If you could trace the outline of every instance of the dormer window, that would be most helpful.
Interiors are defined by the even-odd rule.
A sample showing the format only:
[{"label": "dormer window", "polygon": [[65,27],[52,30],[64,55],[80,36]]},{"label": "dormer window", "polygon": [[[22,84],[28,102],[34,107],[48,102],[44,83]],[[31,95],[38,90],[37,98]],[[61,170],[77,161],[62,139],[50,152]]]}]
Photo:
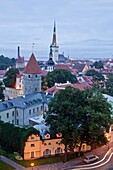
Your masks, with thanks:
[{"label": "dormer window", "polygon": [[58,137],[62,137],[62,135],[63,134],[59,133],[55,135]]},{"label": "dormer window", "polygon": [[49,139],[50,138],[50,134],[46,134],[45,137],[45,139]]}]

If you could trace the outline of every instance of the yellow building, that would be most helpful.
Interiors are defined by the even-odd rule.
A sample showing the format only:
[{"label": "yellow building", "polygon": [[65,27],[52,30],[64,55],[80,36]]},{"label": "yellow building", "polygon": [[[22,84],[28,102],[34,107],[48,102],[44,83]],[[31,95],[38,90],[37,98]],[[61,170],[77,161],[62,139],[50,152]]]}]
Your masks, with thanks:
[{"label": "yellow building", "polygon": [[[45,137],[45,139],[43,140],[40,139],[40,136],[32,134],[33,135],[29,136],[25,144],[24,153],[24,159],[26,160],[40,158],[46,156],[54,155],[56,154],[60,154],[64,153],[64,144],[61,144],[61,138],[62,140],[61,136],[62,136],[61,134],[57,134],[55,139],[50,139],[50,134],[46,134]],[[83,144],[81,150],[85,152],[86,151],[91,150],[91,147],[85,144]],[[75,148],[74,151],[78,151],[78,148]]]}]

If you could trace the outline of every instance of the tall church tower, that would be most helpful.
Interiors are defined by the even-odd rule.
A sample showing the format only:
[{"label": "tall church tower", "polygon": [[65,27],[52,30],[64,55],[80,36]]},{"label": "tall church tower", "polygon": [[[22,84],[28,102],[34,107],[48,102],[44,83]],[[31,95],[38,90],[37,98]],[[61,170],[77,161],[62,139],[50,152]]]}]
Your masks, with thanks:
[{"label": "tall church tower", "polygon": [[39,66],[37,61],[36,60],[36,59],[33,53],[32,54],[28,62],[28,63],[25,68],[23,74],[23,82],[24,90],[24,94],[30,94],[41,91],[41,70]]},{"label": "tall church tower", "polygon": [[58,60],[58,51],[59,47],[56,42],[56,25],[54,21],[54,23],[53,35],[52,44],[50,45],[50,49],[52,49],[53,61],[56,63]]}]

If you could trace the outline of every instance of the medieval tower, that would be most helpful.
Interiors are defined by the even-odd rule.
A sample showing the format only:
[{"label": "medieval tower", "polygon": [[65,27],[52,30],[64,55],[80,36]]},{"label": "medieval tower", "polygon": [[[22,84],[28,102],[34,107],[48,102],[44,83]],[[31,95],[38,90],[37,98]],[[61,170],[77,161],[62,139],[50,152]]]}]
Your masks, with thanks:
[{"label": "medieval tower", "polygon": [[23,74],[23,82],[24,92],[25,96],[26,94],[30,94],[41,91],[41,70],[38,64],[38,62],[37,62],[35,57],[33,53],[32,54],[28,62],[28,63],[25,68]]}]

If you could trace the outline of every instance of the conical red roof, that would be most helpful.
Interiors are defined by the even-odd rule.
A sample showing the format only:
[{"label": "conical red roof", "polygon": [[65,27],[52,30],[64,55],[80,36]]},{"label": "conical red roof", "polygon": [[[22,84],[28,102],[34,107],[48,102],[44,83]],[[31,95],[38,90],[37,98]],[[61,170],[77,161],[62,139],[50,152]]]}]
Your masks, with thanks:
[{"label": "conical red roof", "polygon": [[41,74],[41,70],[38,64],[38,62],[37,62],[35,57],[33,53],[32,54],[23,72],[27,74]]}]

